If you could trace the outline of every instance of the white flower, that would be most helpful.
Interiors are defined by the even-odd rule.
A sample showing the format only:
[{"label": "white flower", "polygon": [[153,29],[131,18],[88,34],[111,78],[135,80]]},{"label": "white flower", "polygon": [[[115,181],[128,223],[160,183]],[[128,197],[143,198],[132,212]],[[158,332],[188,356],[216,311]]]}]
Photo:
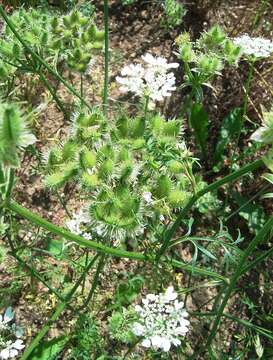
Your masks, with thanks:
[{"label": "white flower", "polygon": [[87,213],[86,209],[82,209],[77,213],[73,214],[73,218],[65,222],[67,229],[68,227],[69,231],[77,235],[79,235],[89,240],[92,238],[90,234],[83,231],[82,229],[84,226],[85,225],[90,222],[90,218],[88,212]]},{"label": "white flower", "polygon": [[13,358],[17,356],[20,350],[22,350],[25,346],[22,340],[16,340],[15,342],[9,341],[5,344],[5,348],[0,352],[0,359],[7,360],[5,359]]},{"label": "white flower", "polygon": [[253,56],[257,58],[262,58],[269,57],[273,52],[273,43],[271,40],[262,38],[261,37],[253,38],[246,34],[242,35],[242,36],[235,38],[232,39],[233,41],[236,45],[241,47],[243,53],[248,56]]},{"label": "white flower", "polygon": [[162,57],[155,57],[152,55],[148,53],[146,53],[146,54],[142,56],[142,58],[146,63],[152,67],[155,67],[160,68],[166,70],[179,67],[179,64],[177,63],[170,63],[168,64],[166,59]]},{"label": "white flower", "polygon": [[145,191],[147,192],[143,192],[142,197],[145,201],[147,204],[151,204],[152,202],[152,196],[151,192]]},{"label": "white flower", "polygon": [[133,324],[132,331],[135,335],[143,337],[141,344],[142,346],[147,348],[152,347],[156,349],[160,349],[166,352],[170,351],[171,345],[177,346],[181,344],[179,337],[185,336],[188,331],[189,322],[186,318],[188,315],[187,311],[182,307],[185,305],[177,300],[177,294],[174,290],[173,286],[169,286],[165,292],[158,295],[152,294],[148,294],[142,301],[143,306],[137,305],[135,306],[135,310],[140,318]]},{"label": "white flower", "polygon": [[9,323],[13,320],[14,316],[14,314],[11,307],[8,307],[3,315],[0,315],[0,331],[6,329],[9,325]]},{"label": "white flower", "polygon": [[150,108],[154,108],[154,102],[164,100],[164,98],[170,96],[172,92],[176,89],[175,84],[175,77],[173,73],[168,71],[173,68],[177,68],[180,64],[176,63],[170,63],[168,64],[166,59],[162,57],[155,57],[148,53],[141,57],[145,64],[143,66],[139,64],[131,64],[124,67],[121,71],[122,78],[121,76],[116,77],[117,82],[121,84],[120,90],[123,92],[131,92],[138,96],[145,97],[149,97],[150,101]]},{"label": "white flower", "polygon": [[130,92],[134,93],[140,97],[143,93],[144,85],[143,78],[145,71],[145,69],[139,64],[131,64],[127,66],[126,66],[121,70],[121,74],[123,77],[116,76],[116,81],[122,85],[120,88],[121,92]]}]

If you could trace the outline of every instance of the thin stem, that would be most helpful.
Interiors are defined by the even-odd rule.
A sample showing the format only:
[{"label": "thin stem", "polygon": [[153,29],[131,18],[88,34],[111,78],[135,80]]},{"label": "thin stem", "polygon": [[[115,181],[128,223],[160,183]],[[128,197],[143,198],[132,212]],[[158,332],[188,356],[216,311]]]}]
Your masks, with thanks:
[{"label": "thin stem", "polygon": [[200,191],[190,199],[186,205],[182,210],[171,227],[164,232],[163,237],[163,243],[157,254],[157,262],[160,258],[165,252],[169,246],[171,240],[174,235],[179,227],[182,221],[188,212],[198,200],[200,198],[207,193],[216,190],[225,184],[234,181],[239,178],[247,174],[247,173],[255,170],[264,165],[262,160],[257,160],[243,167],[239,170],[209,185]]},{"label": "thin stem", "polygon": [[10,201],[9,200],[11,196],[12,191],[15,179],[15,175],[14,168],[9,168],[8,175],[7,190],[6,188],[5,199],[6,201]]},{"label": "thin stem", "polygon": [[87,103],[73,87],[57,72],[45,61],[34,51],[30,48],[23,38],[20,35],[17,31],[13,23],[9,18],[5,12],[2,6],[0,4],[0,15],[2,16],[6,23],[13,33],[18,40],[29,53],[42,65],[47,69],[50,74],[51,74],[63,84],[69,91],[83,102],[85,106],[86,106],[91,110],[92,110],[91,106]]},{"label": "thin stem", "polygon": [[249,65],[249,69],[248,76],[245,87],[245,92],[243,102],[242,114],[238,132],[237,136],[235,141],[234,148],[231,158],[231,169],[233,168],[236,151],[238,147],[241,134],[243,128],[243,124],[245,120],[247,113],[248,100],[251,88],[252,80],[253,80],[254,66],[254,61],[250,61]]},{"label": "thin stem", "polygon": [[[137,260],[147,262],[154,263],[155,259],[155,255],[148,255],[136,252],[132,252],[110,247],[94,241],[88,240],[78,235],[72,233],[62,228],[57,226],[35,214],[14,201],[9,201],[11,202],[5,204],[6,208],[14,212],[28,220],[32,223],[49,231],[56,235],[63,237],[71,241],[75,242],[79,245],[102,253],[107,254],[121,258],[125,258]],[[207,276],[226,282],[227,280],[225,277],[212,271],[195,266],[194,271],[194,275]],[[192,265],[183,263],[183,262],[165,257],[162,261],[167,263],[171,266],[182,269],[192,274]]]},{"label": "thin stem", "polygon": [[18,255],[17,255],[15,251],[12,251],[11,254],[21,265],[27,269],[32,276],[36,278],[49,289],[49,291],[53,293],[59,300],[64,301],[65,299],[61,294],[47,283],[43,278],[34,268],[29,265]]},{"label": "thin stem", "polygon": [[98,264],[96,272],[94,276],[94,279],[92,283],[92,286],[88,295],[86,299],[80,309],[83,309],[88,305],[92,298],[94,294],[96,288],[98,284],[99,276],[102,271],[105,264],[106,255],[104,254],[102,254]]},{"label": "thin stem", "polygon": [[104,79],[103,100],[103,107],[105,116],[107,117],[108,107],[108,95],[109,75],[109,9],[108,0],[104,0],[104,33],[105,31],[104,40]]},{"label": "thin stem", "polygon": [[146,122],[147,118],[148,108],[149,102],[149,98],[150,100],[149,96],[145,96],[145,100],[144,111],[144,119]]},{"label": "thin stem", "polygon": [[91,261],[83,273],[73,287],[69,293],[65,296],[64,301],[60,302],[57,307],[50,319],[48,321],[34,339],[28,347],[24,352],[21,358],[21,360],[26,360],[30,358],[30,356],[39,343],[42,339],[47,333],[52,325],[58,318],[70,301],[80,285],[83,279],[86,275],[93,265],[97,258],[97,254]]},{"label": "thin stem", "polygon": [[205,345],[201,347],[201,349],[193,355],[190,359],[195,359],[200,353],[204,351],[210,347],[216,335],[224,310],[231,295],[233,291],[236,286],[238,280],[245,272],[245,270],[241,271],[247,259],[259,244],[263,241],[265,236],[271,229],[273,225],[273,217],[271,217],[259,232],[250,243],[247,248],[244,252],[231,279],[229,284],[226,289],[225,295],[218,310],[209,335]]},{"label": "thin stem", "polygon": [[67,112],[58,96],[57,96],[56,92],[53,88],[50,83],[39,69],[38,74],[40,78],[40,79],[49,91],[56,103],[59,108],[66,118],[68,117],[68,116]]}]

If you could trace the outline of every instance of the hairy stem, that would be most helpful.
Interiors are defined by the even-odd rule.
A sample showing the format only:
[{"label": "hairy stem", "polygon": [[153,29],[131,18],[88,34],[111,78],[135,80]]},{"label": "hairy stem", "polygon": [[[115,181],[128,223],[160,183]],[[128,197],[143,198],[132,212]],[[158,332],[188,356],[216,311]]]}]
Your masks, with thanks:
[{"label": "hairy stem", "polygon": [[[155,259],[155,255],[148,255],[136,252],[132,252],[110,247],[94,241],[88,240],[78,235],[72,233],[62,228],[57,226],[35,214],[14,201],[11,201],[5,204],[6,208],[16,213],[24,218],[28,220],[32,223],[49,231],[56,235],[63,237],[71,241],[73,241],[79,245],[96,251],[102,253],[114,256],[121,258],[125,258],[147,262],[154,263]],[[218,279],[225,282],[228,280],[225,277],[212,271],[195,266],[193,275],[207,276]],[[179,268],[191,273],[193,269],[191,264],[186,264],[180,261],[175,260],[164,257],[163,262],[165,262],[176,268]]]}]

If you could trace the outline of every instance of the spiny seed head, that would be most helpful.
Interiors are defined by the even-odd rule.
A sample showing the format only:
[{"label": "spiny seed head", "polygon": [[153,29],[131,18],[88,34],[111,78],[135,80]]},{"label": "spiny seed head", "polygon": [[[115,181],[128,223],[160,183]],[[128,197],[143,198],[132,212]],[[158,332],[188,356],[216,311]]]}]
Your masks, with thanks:
[{"label": "spiny seed head", "polygon": [[80,155],[80,161],[81,165],[84,169],[89,168],[93,168],[95,166],[96,162],[96,153],[94,151],[88,150],[84,150]]},{"label": "spiny seed head", "polygon": [[160,199],[168,196],[172,188],[172,183],[170,179],[167,175],[161,175],[157,180],[157,184],[154,192],[156,197]]},{"label": "spiny seed head", "polygon": [[186,192],[179,190],[171,190],[168,196],[168,201],[172,207],[176,208],[181,207],[183,206],[188,198],[188,194]]}]

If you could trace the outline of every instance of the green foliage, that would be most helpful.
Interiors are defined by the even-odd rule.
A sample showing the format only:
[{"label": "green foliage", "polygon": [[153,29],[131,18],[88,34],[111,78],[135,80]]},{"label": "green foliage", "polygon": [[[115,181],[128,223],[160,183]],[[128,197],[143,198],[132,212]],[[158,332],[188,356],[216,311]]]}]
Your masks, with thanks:
[{"label": "green foliage", "polygon": [[99,331],[98,325],[94,319],[89,315],[84,313],[80,315],[77,321],[72,338],[72,350],[69,355],[68,359],[73,360],[86,360],[91,358],[96,359],[103,354],[102,353],[103,338]]},{"label": "green foliage", "polygon": [[222,122],[220,131],[218,136],[218,140],[216,146],[214,154],[214,162],[217,164],[223,161],[225,151],[226,151],[228,145],[237,138],[241,126],[242,116],[242,111],[240,108],[236,108],[231,111],[229,115],[224,118]]},{"label": "green foliage", "polygon": [[132,332],[131,331],[131,327],[132,323],[135,319],[135,312],[123,308],[122,311],[113,312],[109,320],[109,322],[108,326],[110,335],[113,339],[123,343],[128,344],[132,343],[134,340],[134,336]]},{"label": "green foliage", "polygon": [[58,354],[62,351],[69,339],[69,337],[67,336],[60,336],[49,341],[40,343],[31,356],[32,360],[55,360]]},{"label": "green foliage", "polygon": [[181,24],[186,13],[186,11],[183,5],[177,1],[175,0],[165,0],[164,5],[165,15],[166,19],[166,23],[168,27],[172,28]]}]

